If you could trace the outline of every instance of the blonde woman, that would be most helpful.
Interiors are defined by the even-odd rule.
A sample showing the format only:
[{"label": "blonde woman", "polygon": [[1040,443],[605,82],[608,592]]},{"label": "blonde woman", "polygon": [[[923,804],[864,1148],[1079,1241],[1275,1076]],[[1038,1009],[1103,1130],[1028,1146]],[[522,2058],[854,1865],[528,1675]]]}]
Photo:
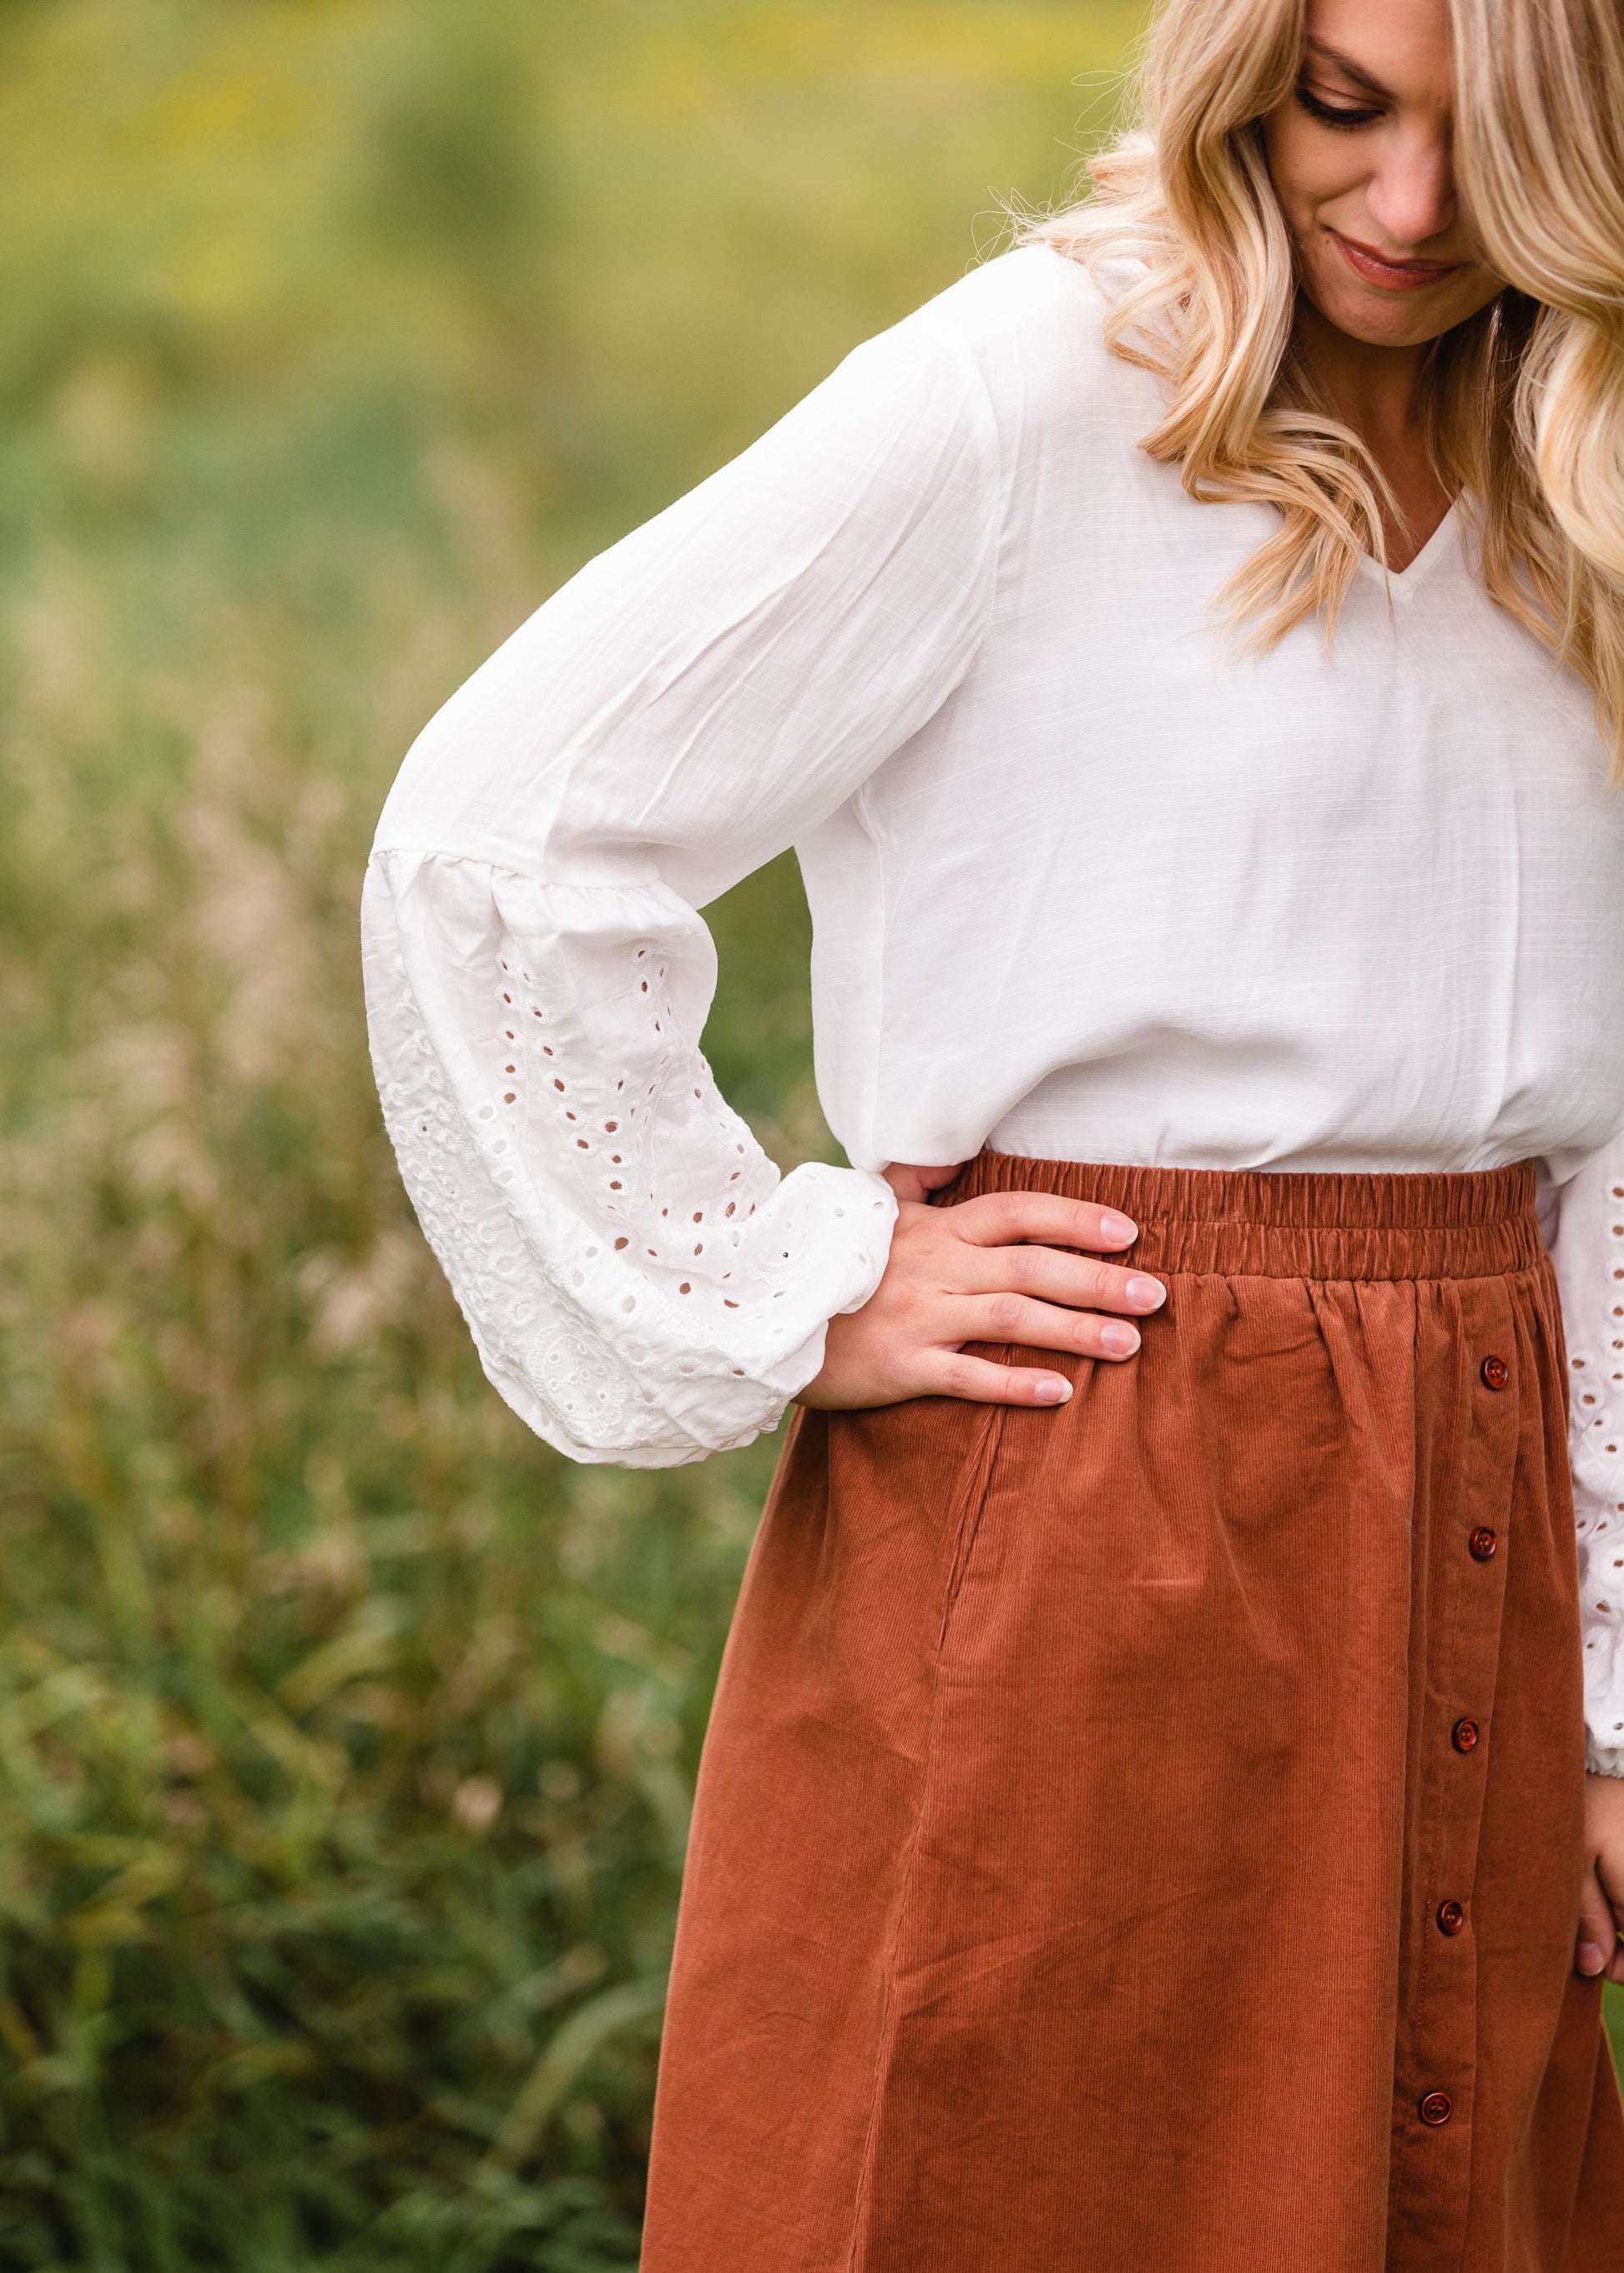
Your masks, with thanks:
[{"label": "blonde woman", "polygon": [[[377,1067],[406,1179],[502,1394],[577,1459],[688,1461],[799,1412],[746,1582],[709,1737],[671,1992],[644,2256],[649,2273],[1597,2273],[1624,2266],[1624,2119],[1601,2031],[1599,1980],[1624,1960],[1624,795],[1609,784],[1624,747],[1624,29],[1615,0],[1169,0],[1149,48],[1144,129],[1100,161],[1096,198],[866,348],[746,456],[590,567],[519,632],[425,732],[385,813],[365,900]],[[698,905],[793,842],[813,902],[820,1092],[853,1166],[777,1174],[715,1091],[698,1046],[714,966]]]}]

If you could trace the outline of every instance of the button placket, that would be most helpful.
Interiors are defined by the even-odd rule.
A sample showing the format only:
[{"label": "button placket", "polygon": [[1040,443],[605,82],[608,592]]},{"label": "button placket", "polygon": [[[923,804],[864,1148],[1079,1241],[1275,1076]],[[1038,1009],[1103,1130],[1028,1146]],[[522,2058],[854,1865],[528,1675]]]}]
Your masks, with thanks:
[{"label": "button placket", "polygon": [[1420,1874],[1409,1914],[1402,2054],[1395,2070],[1394,2202],[1407,2199],[1414,2235],[1429,2230],[1439,2252],[1392,2262],[1387,2273],[1419,2273],[1445,2259],[1455,2240],[1441,2203],[1457,2194],[1447,2172],[1470,2166],[1477,2022],[1477,1965],[1470,1913],[1495,1692],[1508,1532],[1522,1422],[1519,1384],[1530,1360],[1519,1344],[1504,1283],[1488,1282],[1463,1296],[1459,1327],[1464,1346],[1452,1442],[1439,1442],[1429,1462],[1425,1706],[1418,1738],[1415,1866]]}]

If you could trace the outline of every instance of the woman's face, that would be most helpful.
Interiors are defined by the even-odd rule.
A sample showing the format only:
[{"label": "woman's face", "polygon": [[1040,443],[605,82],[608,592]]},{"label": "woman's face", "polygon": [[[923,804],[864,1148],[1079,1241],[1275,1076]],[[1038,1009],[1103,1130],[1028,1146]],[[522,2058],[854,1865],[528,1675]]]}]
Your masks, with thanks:
[{"label": "woman's face", "polygon": [[1455,191],[1452,162],[1452,76],[1447,0],[1309,0],[1304,56],[1294,93],[1264,124],[1272,179],[1298,256],[1301,289],[1323,316],[1345,334],[1372,346],[1410,347],[1427,341],[1477,312],[1496,296],[1502,283],[1484,264]]}]

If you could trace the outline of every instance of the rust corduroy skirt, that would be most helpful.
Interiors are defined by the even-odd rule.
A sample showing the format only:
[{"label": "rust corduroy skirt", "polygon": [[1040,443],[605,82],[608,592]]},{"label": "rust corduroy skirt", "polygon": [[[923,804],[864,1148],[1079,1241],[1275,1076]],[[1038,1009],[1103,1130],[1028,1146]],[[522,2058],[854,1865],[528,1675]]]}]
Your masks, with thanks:
[{"label": "rust corduroy skirt", "polygon": [[1583,1822],[1580,1661],[1560,1317],[1532,1209],[1532,1170],[1434,1176],[1264,1175],[1082,1167],[982,1155],[946,1197],[1040,1188],[1122,1208],[1143,1227],[1132,1259],[1169,1283],[1133,1362],[1074,1367],[1074,1399],[1056,1413],[925,1399],[876,1412],[798,1417],[748,1572],[705,1752],[670,2001],[643,2260],[646,2273],[1604,2273],[1624,2268],[1624,2119],[1601,2029],[1598,1989],[1571,1976]]}]

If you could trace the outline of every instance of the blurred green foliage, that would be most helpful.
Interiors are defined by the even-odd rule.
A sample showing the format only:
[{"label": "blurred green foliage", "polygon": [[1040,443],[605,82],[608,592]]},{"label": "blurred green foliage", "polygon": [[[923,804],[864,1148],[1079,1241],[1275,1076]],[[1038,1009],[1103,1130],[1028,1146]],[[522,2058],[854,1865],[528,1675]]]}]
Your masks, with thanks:
[{"label": "blurred green foliage", "polygon": [[[1019,0],[6,0],[0,28],[0,2266],[136,2273],[602,2268],[633,2262],[655,2040],[695,1759],[722,1635],[774,1448],[658,1477],[570,1467],[532,1441],[489,1391],[401,1194],[375,1114],[357,1000],[354,906],[370,828],[397,758],[428,711],[576,563],[742,445],[862,337],[950,281],[998,233],[1000,199],[1050,199],[1071,175],[1079,115],[1101,112],[1134,11]],[[722,1079],[786,1162],[828,1147],[810,1086],[804,908],[782,863],[717,910],[725,982],[707,1039]]]}]

